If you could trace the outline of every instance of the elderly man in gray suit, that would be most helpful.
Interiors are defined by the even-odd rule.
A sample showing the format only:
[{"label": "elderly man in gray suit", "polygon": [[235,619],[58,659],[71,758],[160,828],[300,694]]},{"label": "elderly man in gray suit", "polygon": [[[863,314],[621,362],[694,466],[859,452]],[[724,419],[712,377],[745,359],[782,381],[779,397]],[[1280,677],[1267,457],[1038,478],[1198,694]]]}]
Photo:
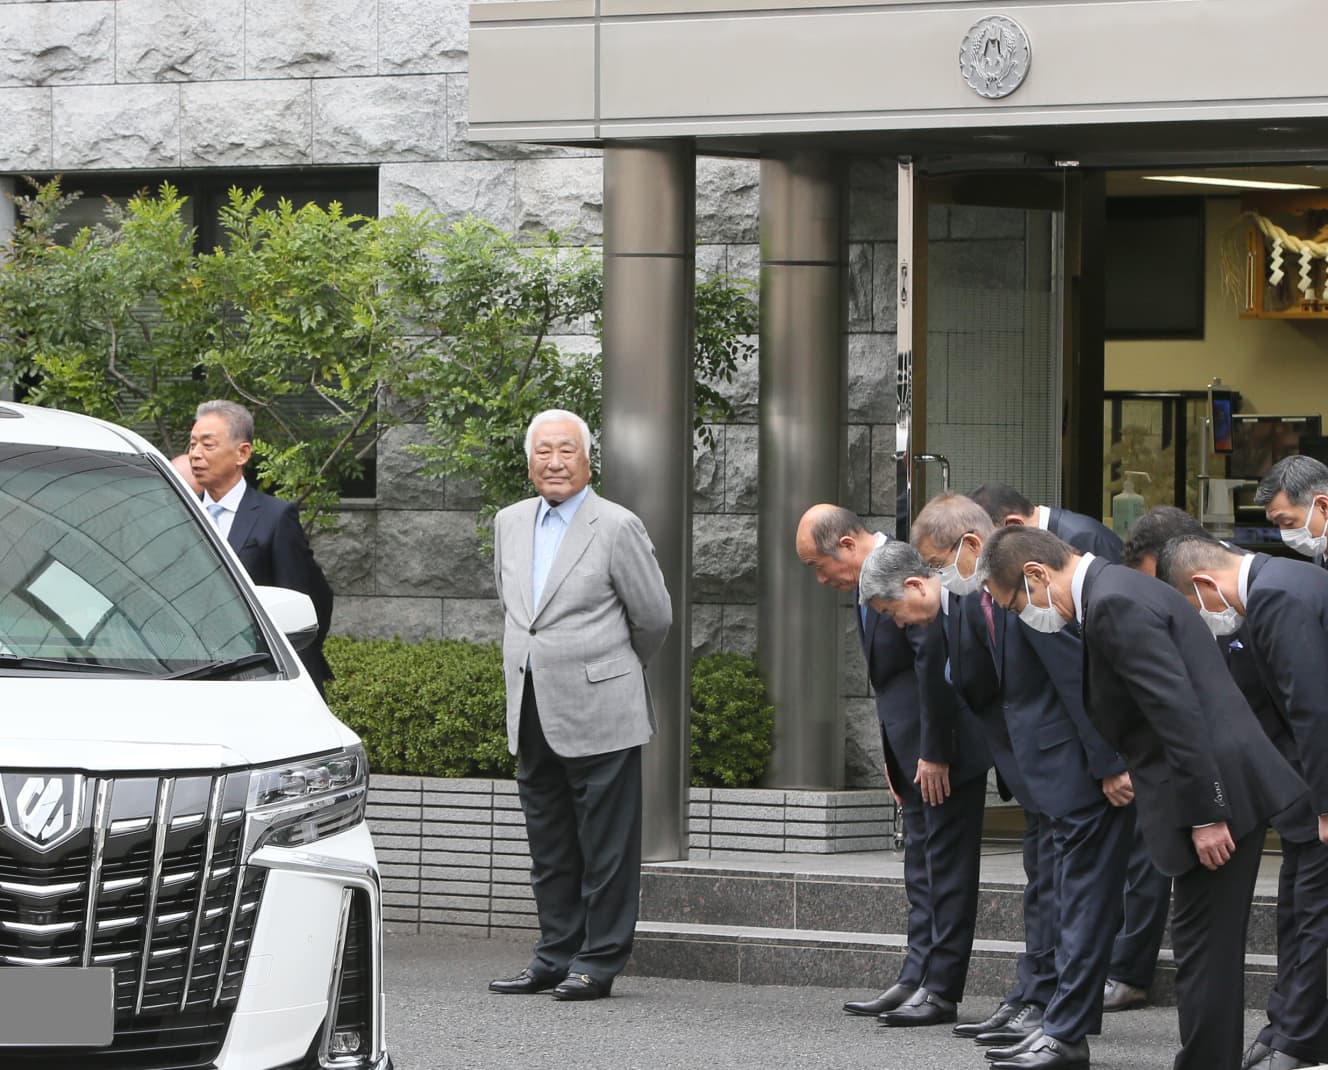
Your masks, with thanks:
[{"label": "elderly man in gray suit", "polygon": [[582,418],[562,410],[547,410],[532,419],[524,442],[536,496],[500,510],[495,519],[495,579],[505,618],[503,651],[509,748],[518,758],[518,783],[532,859],[532,883],[541,930],[531,963],[518,976],[490,981],[491,992],[527,994],[549,990],[558,1001],[606,998],[630,954],[640,898],[641,750],[656,728],[643,667],[662,645],[672,621],[671,601],[643,523],[631,512],[598,496],[589,486],[591,435]]}]

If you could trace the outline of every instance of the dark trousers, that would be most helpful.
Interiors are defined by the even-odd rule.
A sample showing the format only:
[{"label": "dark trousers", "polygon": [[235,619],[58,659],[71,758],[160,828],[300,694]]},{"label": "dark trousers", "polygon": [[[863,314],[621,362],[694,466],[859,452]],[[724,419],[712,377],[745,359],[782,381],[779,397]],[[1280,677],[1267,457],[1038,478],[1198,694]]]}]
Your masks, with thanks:
[{"label": "dark trousers", "polygon": [[1260,862],[1260,854],[1265,828],[1261,825],[1236,841],[1236,850],[1227,863],[1213,871],[1197,865],[1174,879],[1172,930],[1181,1049],[1175,1058],[1173,1070],[1238,1070],[1242,1057],[1245,948],[1249,909]]},{"label": "dark trousers", "polygon": [[1112,948],[1107,976],[1145,990],[1151,985],[1169,913],[1172,880],[1156,868],[1144,842],[1141,829],[1136,826],[1129,856],[1123,894],[1123,919]]},{"label": "dark trousers", "polygon": [[1268,1002],[1268,1022],[1257,1038],[1267,1045],[1303,1061],[1318,1063],[1328,1057],[1328,847],[1315,840],[1305,844],[1283,840],[1277,911],[1277,975]]},{"label": "dark trousers", "polygon": [[1103,798],[1100,802],[1052,821],[1055,860],[1056,952],[1056,992],[1046,1008],[1042,1027],[1049,1036],[1072,1043],[1101,1030],[1103,995],[1112,943],[1109,935],[1119,927],[1123,901],[1118,891],[1123,881],[1134,836],[1135,814],[1133,807],[1117,808]]},{"label": "dark trousers", "polygon": [[931,898],[933,940],[926,964],[922,985],[929,991],[955,1002],[962,1001],[975,932],[978,893],[982,823],[985,805],[986,777],[978,777],[959,785],[952,785],[950,796],[939,806],[924,805],[926,828],[926,860]]},{"label": "dark trousers", "polygon": [[623,969],[630,955],[639,908],[641,849],[641,762],[640,747],[577,758],[560,757],[550,748],[543,734],[529,671],[523,696],[518,743],[518,791],[525,817],[532,863],[531,876],[540,927],[531,967],[537,974],[585,974],[600,982],[609,982]]},{"label": "dark trousers", "polygon": [[1056,989],[1055,949],[1056,945],[1055,874],[1051,820],[1047,816],[1025,811],[1026,825],[1022,844],[1023,866],[1026,878],[1022,904],[1025,936],[1025,947],[1016,960],[1016,981],[1004,998],[1009,1003],[1035,1003],[1045,1008]]},{"label": "dark trousers", "polygon": [[901,792],[900,814],[904,831],[904,884],[908,905],[907,928],[907,951],[896,982],[916,989],[922,985],[933,938],[930,879],[926,859],[926,820],[923,801],[919,792],[914,790]]}]

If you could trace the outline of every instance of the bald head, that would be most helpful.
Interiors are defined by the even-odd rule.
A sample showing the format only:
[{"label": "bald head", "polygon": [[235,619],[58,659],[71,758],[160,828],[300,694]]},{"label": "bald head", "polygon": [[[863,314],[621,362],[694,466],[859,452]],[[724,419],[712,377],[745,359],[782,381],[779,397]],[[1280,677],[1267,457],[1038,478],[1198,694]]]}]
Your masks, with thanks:
[{"label": "bald head", "polygon": [[851,591],[856,587],[863,562],[875,545],[875,537],[853,511],[833,504],[821,503],[806,509],[799,522],[795,538],[795,546],[799,559],[815,571],[818,582],[842,591]]}]

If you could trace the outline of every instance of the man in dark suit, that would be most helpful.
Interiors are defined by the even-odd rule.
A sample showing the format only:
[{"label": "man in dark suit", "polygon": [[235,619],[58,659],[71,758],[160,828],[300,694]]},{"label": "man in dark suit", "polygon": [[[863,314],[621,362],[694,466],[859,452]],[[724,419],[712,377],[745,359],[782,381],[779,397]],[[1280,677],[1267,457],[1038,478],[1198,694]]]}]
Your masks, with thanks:
[{"label": "man in dark suit", "polygon": [[193,476],[202,489],[202,504],[240,559],[254,584],[289,588],[310,596],[318,619],[317,637],[298,655],[321,695],[333,674],[323,652],[323,643],[330,625],[333,606],[333,593],[314,557],[295,506],[268,495],[245,483],[242,470],[251,457],[254,426],[252,414],[243,406],[232,401],[216,400],[199,404],[187,454]]},{"label": "man in dark suit", "polygon": [[[988,745],[1005,782],[1030,815],[1024,855],[1030,886],[1049,885],[1047,897],[1030,920],[1026,893],[1025,932],[1035,931],[1040,912],[1054,954],[1050,994],[1017,992],[1006,1004],[1021,1000],[1026,1008],[1003,1026],[976,1037],[979,1043],[1011,1043],[1011,1047],[990,1052],[997,1066],[1056,1068],[1088,1062],[1087,1036],[1100,1030],[1104,987],[1111,945],[1107,935],[1119,925],[1121,898],[1117,890],[1124,878],[1134,827],[1133,794],[1123,760],[1093,726],[1083,706],[1081,642],[1067,630],[1051,635],[1034,631],[992,603],[990,595],[975,586],[981,549],[994,528],[985,510],[964,496],[943,493],[928,503],[913,524],[913,540],[921,556],[960,602],[949,614],[951,680],[986,729]],[[1030,837],[1034,843],[1035,869],[1028,871]],[[1038,1031],[1055,1043],[1039,1044]]]},{"label": "man in dark suit", "polygon": [[1278,896],[1278,971],[1268,1006],[1268,1022],[1247,1054],[1245,1065],[1265,1070],[1291,1070],[1323,1062],[1328,1056],[1328,652],[1328,574],[1307,562],[1241,553],[1208,539],[1184,538],[1169,541],[1158,558],[1158,575],[1194,604],[1220,641],[1240,634],[1275,708],[1264,729],[1310,786],[1310,807],[1291,828],[1279,823],[1283,853]]},{"label": "man in dark suit", "polygon": [[1296,804],[1306,790],[1302,781],[1265,735],[1227,670],[1207,628],[1177,591],[1135,571],[1077,552],[1048,532],[1012,526],[995,533],[984,548],[980,566],[993,599],[1037,630],[1053,633],[1075,620],[1083,630],[1085,689],[1090,716],[1104,738],[1124,756],[1131,773],[1145,839],[1159,869],[1174,877],[1173,939],[1181,1044],[1174,1070],[1236,1070],[1240,1066],[1245,938],[1250,901],[1259,866],[1261,842],[1269,819]]},{"label": "man in dark suit", "polygon": [[1297,552],[1312,559],[1316,565],[1325,566],[1325,550],[1328,545],[1328,466],[1317,460],[1303,455],[1291,455],[1274,464],[1259,482],[1254,495],[1254,503],[1264,507],[1267,518],[1279,528],[1283,541]]},{"label": "man in dark suit", "polygon": [[[1154,866],[1140,829],[1137,825],[1123,888],[1123,909],[1121,926],[1116,935],[1107,980],[1104,986],[1104,1011],[1121,1011],[1145,1004],[1169,911],[1172,882]],[[1034,505],[1015,488],[1001,483],[986,483],[969,495],[985,509],[996,526],[1023,525],[1049,531],[1076,549],[1114,563],[1121,563],[1123,551],[1121,540],[1110,529],[1092,517],[1059,508]]]},{"label": "man in dark suit", "polygon": [[[904,832],[904,878],[909,907],[906,955],[896,982],[873,999],[845,1003],[847,1013],[876,1016],[887,1025],[923,1025],[954,1021],[965,983],[974,932],[983,796],[973,783],[985,784],[986,761],[979,739],[956,740],[939,726],[946,713],[923,708],[920,683],[944,668],[943,652],[935,662],[938,636],[925,627],[903,628],[859,601],[855,612],[880,724],[887,779],[900,809]],[[890,540],[882,533],[871,533],[853,512],[834,505],[818,504],[805,511],[796,531],[797,556],[815,571],[819,582],[855,596],[862,564],[872,550]],[[964,791],[946,793],[946,785],[963,785]]]},{"label": "man in dark suit", "polygon": [[992,765],[979,726],[950,683],[946,632],[949,595],[923,566],[923,576],[904,582],[898,561],[918,562],[917,552],[908,544],[888,541],[874,548],[863,563],[859,583],[859,599],[877,614],[889,617],[898,627],[922,629],[924,637],[919,659],[920,753],[917,778],[925,806],[928,854],[937,932],[947,934],[943,960],[933,950],[923,991],[928,992],[927,1001],[945,1010],[944,1016],[933,1014],[916,1000],[881,1018],[887,1026],[957,1020],[955,1005],[962,999],[975,929],[979,879],[981,836],[988,768]]},{"label": "man in dark suit", "polygon": [[488,990],[505,995],[533,994],[550,989],[558,1001],[590,1001],[610,996],[613,982],[629,960],[639,908],[642,805],[641,748],[653,736],[656,724],[644,667],[663,645],[672,622],[672,603],[645,527],[634,513],[597,495],[589,485],[591,436],[583,419],[565,410],[547,410],[533,418],[524,440],[529,474],[537,494],[500,510],[494,524],[494,577],[504,618],[503,654],[509,750],[518,757],[517,781],[532,859],[531,878],[540,931],[530,964],[513,977],[491,980]]}]

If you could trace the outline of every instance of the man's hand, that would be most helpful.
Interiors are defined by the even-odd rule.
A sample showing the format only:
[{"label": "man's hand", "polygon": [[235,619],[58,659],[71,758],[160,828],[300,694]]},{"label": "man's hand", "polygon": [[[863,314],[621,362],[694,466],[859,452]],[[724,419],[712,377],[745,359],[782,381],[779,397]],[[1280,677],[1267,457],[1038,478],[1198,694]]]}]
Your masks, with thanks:
[{"label": "man's hand", "polygon": [[1213,871],[1227,862],[1235,851],[1235,845],[1225,821],[1208,826],[1192,829],[1192,839],[1201,864]]},{"label": "man's hand", "polygon": [[1318,826],[1319,838],[1322,843],[1328,844],[1328,814],[1324,815],[1319,815],[1318,820]]},{"label": "man's hand", "polygon": [[1112,806],[1121,807],[1128,805],[1134,798],[1131,778],[1129,772],[1125,772],[1104,778],[1102,782],[1102,791]]},{"label": "man's hand", "polygon": [[950,794],[949,767],[947,763],[935,763],[923,759],[919,759],[914,783],[918,784],[925,803],[935,806],[942,804]]}]

